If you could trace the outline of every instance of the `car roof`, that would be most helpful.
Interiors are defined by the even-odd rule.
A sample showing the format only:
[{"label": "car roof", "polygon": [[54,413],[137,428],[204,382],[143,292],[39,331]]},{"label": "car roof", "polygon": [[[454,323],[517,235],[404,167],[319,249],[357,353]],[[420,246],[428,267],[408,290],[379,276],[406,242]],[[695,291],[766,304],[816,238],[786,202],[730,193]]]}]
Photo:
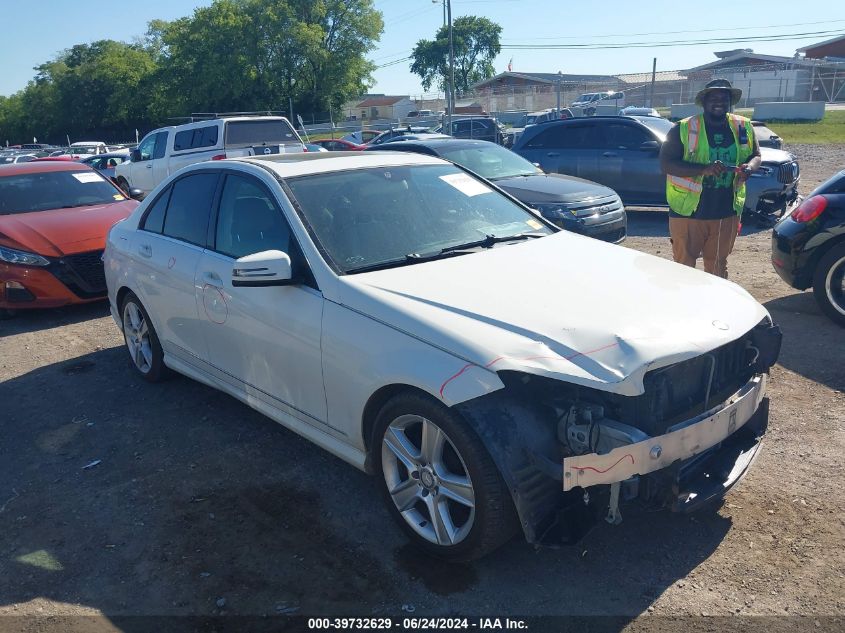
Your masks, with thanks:
[{"label": "car roof", "polygon": [[222,161],[201,163],[197,165],[211,169],[218,168],[228,162],[249,164],[261,166],[271,170],[280,177],[284,178],[355,169],[412,165],[445,164],[443,160],[438,158],[419,154],[386,151],[382,152],[372,151],[366,152],[354,151],[284,154],[227,159]]},{"label": "car roof", "polygon": [[30,162],[6,165],[0,166],[0,177],[36,173],[73,171],[91,171],[90,167],[79,162],[71,161],[30,161]]},{"label": "car roof", "polygon": [[450,137],[439,137],[419,139],[411,139],[387,144],[383,147],[386,150],[393,146],[397,147],[403,145],[427,147],[435,150],[442,147],[455,148],[466,148],[481,147],[498,146],[497,144],[490,141],[470,139],[461,139]]}]

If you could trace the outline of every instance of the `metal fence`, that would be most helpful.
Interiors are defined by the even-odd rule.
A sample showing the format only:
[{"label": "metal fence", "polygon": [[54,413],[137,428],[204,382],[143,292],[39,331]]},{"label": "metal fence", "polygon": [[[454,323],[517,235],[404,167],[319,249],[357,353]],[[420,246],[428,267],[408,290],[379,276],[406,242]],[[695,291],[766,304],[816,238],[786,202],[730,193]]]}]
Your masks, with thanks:
[{"label": "metal fence", "polygon": [[[610,91],[622,91],[625,105],[668,107],[674,104],[693,102],[695,95],[707,82],[717,78],[727,79],[744,93],[739,107],[750,107],[759,102],[815,101],[834,102],[845,102],[845,62],[828,62],[813,64],[798,60],[787,63],[763,63],[750,66],[723,67],[696,71],[664,71],[656,73],[652,82],[652,72],[622,74],[595,81],[583,82],[564,81],[540,85],[502,85],[459,95],[459,100],[475,102],[487,112],[536,111],[557,107],[559,90],[561,105],[571,104],[581,94]],[[445,98],[443,94],[432,93],[412,97],[420,109],[441,110],[445,108]]]}]

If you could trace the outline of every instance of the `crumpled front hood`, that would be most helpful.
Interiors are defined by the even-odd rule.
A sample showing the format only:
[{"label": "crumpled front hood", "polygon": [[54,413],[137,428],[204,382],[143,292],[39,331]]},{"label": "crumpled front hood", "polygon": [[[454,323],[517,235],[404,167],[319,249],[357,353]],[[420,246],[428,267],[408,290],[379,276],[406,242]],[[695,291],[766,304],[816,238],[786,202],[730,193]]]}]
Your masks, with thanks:
[{"label": "crumpled front hood", "polygon": [[9,246],[49,257],[54,257],[103,249],[105,245],[105,238],[111,226],[129,216],[139,203],[134,200],[125,200],[120,202],[69,209],[62,209],[5,215],[0,215],[0,241],[9,242]]},{"label": "crumpled front hood", "polygon": [[494,180],[495,184],[526,204],[560,202],[579,203],[591,200],[612,197],[616,195],[612,189],[590,181],[570,176],[537,174],[529,176],[519,176]]},{"label": "crumpled front hood", "polygon": [[768,314],[747,292],[735,284],[673,262],[562,231],[551,236],[453,258],[341,278],[340,303],[458,356],[455,371],[444,375],[441,397],[465,362],[494,371],[509,369],[538,374],[627,395],[643,393],[642,379],[646,371],[694,357],[742,336]]}]

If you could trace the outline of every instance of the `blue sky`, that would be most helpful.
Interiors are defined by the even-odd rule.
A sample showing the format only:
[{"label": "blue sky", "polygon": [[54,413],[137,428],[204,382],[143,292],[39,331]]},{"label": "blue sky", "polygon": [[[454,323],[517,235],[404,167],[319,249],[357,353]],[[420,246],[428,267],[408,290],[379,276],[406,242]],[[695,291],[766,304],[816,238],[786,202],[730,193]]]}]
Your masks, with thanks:
[{"label": "blue sky", "polygon": [[[453,18],[463,15],[485,16],[503,26],[502,45],[646,43],[680,40],[766,36],[837,30],[840,35],[845,33],[845,8],[834,9],[831,0],[803,0],[797,13],[795,0],[769,0],[760,4],[702,3],[656,0],[595,0],[591,2],[568,2],[549,0],[452,0]],[[211,0],[145,0],[141,2],[74,0],[0,0],[4,4],[0,45],[3,51],[3,68],[0,77],[0,94],[7,95],[22,89],[34,74],[33,68],[73,45],[106,38],[128,41],[144,33],[148,21],[156,18],[169,20],[191,14],[196,7],[209,5]],[[708,43],[691,46],[645,47],[602,50],[503,50],[495,62],[497,73],[505,70],[512,57],[514,71],[613,74],[627,72],[651,72],[652,58],[657,57],[657,71],[687,68],[714,61],[713,51],[748,47],[761,54],[792,55],[796,48],[830,38],[837,34],[808,35],[793,40],[741,43]],[[384,14],[385,30],[378,46],[369,56],[378,65],[409,56],[418,39],[431,39],[444,18],[441,0],[376,0],[375,7]],[[418,95],[423,92],[417,77],[409,72],[409,61],[378,69],[372,92]]]}]

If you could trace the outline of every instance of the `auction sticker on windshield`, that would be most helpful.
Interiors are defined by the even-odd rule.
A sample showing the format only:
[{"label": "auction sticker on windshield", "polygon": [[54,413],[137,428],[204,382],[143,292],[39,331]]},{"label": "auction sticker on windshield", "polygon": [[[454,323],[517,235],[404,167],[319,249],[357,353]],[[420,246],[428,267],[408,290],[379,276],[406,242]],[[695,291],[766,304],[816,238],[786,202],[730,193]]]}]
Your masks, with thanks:
[{"label": "auction sticker on windshield", "polygon": [[76,173],[72,174],[75,179],[82,183],[102,182],[102,179],[95,173],[84,173]]},{"label": "auction sticker on windshield", "polygon": [[469,197],[492,192],[489,187],[465,174],[450,174],[439,177],[444,181],[455,188],[465,195]]}]

